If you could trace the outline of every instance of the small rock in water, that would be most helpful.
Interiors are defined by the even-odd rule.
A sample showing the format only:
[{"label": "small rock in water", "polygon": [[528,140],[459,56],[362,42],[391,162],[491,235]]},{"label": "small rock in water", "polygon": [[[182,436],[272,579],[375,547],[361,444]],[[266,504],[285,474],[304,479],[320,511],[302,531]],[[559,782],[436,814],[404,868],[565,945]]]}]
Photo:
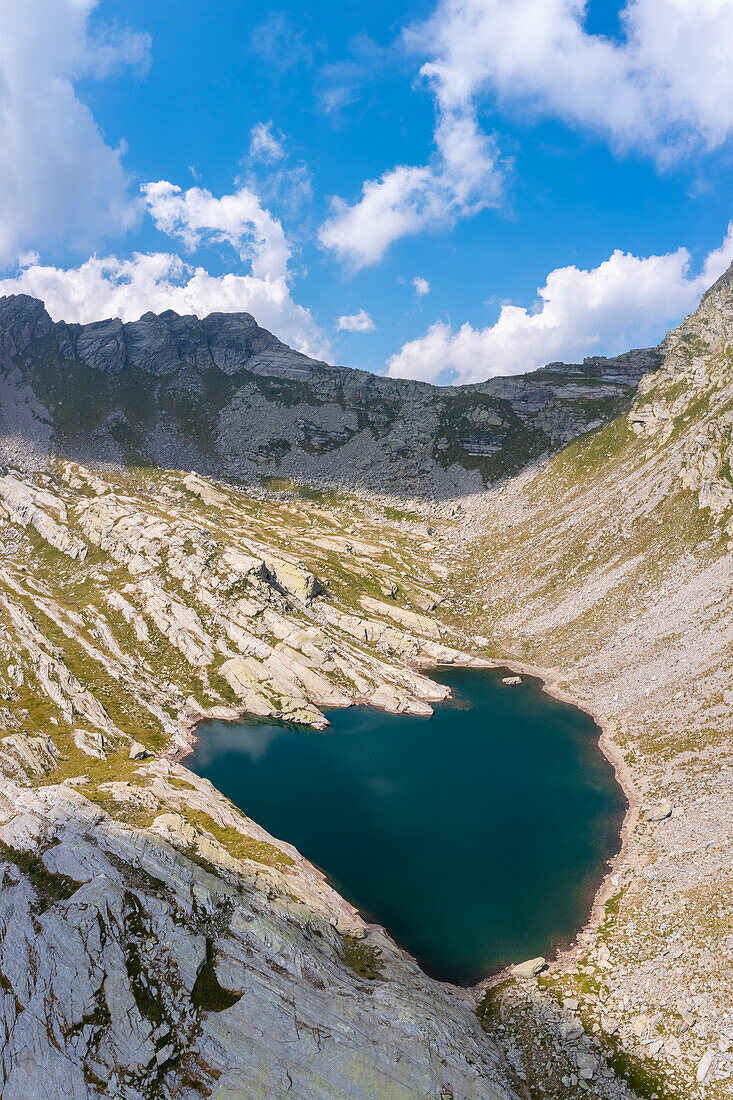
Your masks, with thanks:
[{"label": "small rock in water", "polygon": [[502,677],[502,684],[509,686],[515,686],[520,685],[522,681],[521,677],[517,675]]},{"label": "small rock in water", "polygon": [[656,806],[648,807],[645,811],[645,820],[648,822],[656,822],[665,820],[671,816],[673,808],[671,803],[665,802]]},{"label": "small rock in water", "polygon": [[540,956],[523,962],[512,967],[512,975],[519,978],[532,978],[537,976],[546,966],[546,960]]}]

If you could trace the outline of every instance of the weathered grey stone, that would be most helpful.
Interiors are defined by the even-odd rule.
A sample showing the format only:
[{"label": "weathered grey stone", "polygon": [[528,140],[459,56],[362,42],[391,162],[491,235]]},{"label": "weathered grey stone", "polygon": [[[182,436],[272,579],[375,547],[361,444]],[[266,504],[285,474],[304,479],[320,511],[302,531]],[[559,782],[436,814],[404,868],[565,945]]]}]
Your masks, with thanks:
[{"label": "weathered grey stone", "polygon": [[533,959],[523,962],[512,967],[512,973],[515,977],[522,978],[534,978],[546,967],[546,961],[543,957],[538,957]]},{"label": "weathered grey stone", "polygon": [[671,816],[673,808],[671,803],[666,802],[647,808],[644,815],[646,821],[652,823],[665,820]]},{"label": "weathered grey stone", "polygon": [[132,760],[144,760],[150,757],[151,754],[144,744],[137,741],[133,741],[130,747],[129,754],[129,758]]}]

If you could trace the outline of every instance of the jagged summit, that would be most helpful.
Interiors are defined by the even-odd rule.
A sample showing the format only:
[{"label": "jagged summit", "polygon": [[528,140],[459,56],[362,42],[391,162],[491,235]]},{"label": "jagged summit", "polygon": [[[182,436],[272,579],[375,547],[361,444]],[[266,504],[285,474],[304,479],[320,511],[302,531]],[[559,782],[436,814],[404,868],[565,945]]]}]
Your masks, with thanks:
[{"label": "jagged summit", "polygon": [[[202,319],[192,315],[181,316],[171,309],[159,314],[148,311],[135,323],[113,318],[82,324],[52,321],[42,301],[26,295],[0,297],[0,331],[5,335],[10,356],[21,354],[40,340],[51,340],[54,352],[67,361],[84,363],[105,373],[115,374],[129,368],[163,376],[189,364],[200,369],[215,367],[229,375],[245,368],[262,370],[266,362],[283,370],[312,362],[307,357],[291,349],[271,333],[260,327],[250,313],[213,313]],[[0,343],[0,356],[5,348]]]},{"label": "jagged summit", "polygon": [[246,313],[182,317],[172,311],[145,314],[135,323],[110,319],[83,325],[52,321],[41,301],[22,295],[0,298],[0,381],[3,415],[1,442],[7,460],[24,465],[51,450],[86,461],[144,462],[195,469],[245,480],[277,475],[319,479],[335,485],[358,485],[405,494],[445,497],[481,489],[485,483],[510,474],[614,416],[628,402],[641,377],[659,362],[656,349],[643,349],[610,359],[592,357],[579,364],[553,363],[536,372],[467,386],[443,387],[324,364],[291,349]]},{"label": "jagged summit", "polygon": [[733,292],[733,261],[728,267],[703,295],[702,303],[712,297],[717,297],[721,292],[728,293]]}]

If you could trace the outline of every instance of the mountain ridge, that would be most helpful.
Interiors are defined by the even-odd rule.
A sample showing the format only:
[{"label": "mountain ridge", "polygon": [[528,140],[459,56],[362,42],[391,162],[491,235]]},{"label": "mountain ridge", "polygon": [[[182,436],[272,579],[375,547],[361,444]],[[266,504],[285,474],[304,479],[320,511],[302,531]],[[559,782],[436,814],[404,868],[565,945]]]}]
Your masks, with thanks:
[{"label": "mountain ridge", "polygon": [[[34,406],[39,456],[53,448],[83,461],[153,461],[247,481],[276,476],[312,477],[335,486],[385,489],[399,495],[448,497],[481,490],[485,483],[514,473],[620,412],[643,375],[659,362],[659,349],[638,349],[610,359],[590,357],[581,364],[552,363],[529,374],[493,378],[472,385],[437,387],[425,382],[391,378],[316,361],[290,349],[247,314],[211,314],[205,319],[148,313],[134,323],[112,319],[79,326],[51,320],[40,301],[25,296],[0,298],[0,383],[13,394],[4,407]],[[14,432],[12,421],[4,426],[6,436]]]}]

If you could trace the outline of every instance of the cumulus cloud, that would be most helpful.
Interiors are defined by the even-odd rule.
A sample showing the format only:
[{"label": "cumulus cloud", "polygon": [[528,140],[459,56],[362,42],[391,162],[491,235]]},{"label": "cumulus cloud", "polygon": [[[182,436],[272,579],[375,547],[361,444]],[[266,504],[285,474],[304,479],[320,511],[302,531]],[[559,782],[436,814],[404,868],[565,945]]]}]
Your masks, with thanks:
[{"label": "cumulus cloud", "polygon": [[443,110],[458,109],[489,93],[506,103],[519,104],[603,135],[618,150],[637,148],[665,163],[696,148],[713,149],[729,138],[733,129],[733,75],[729,46],[733,38],[733,5],[727,0],[628,0],[619,15],[621,36],[618,41],[585,31],[588,0],[440,0],[431,20],[407,32],[411,47],[432,57],[420,70],[432,83]]},{"label": "cumulus cloud", "polygon": [[538,292],[540,297],[534,308],[504,305],[495,324],[479,329],[465,322],[458,330],[439,320],[421,337],[407,343],[388,362],[388,373],[393,377],[407,377],[442,383],[471,383],[498,375],[523,373],[555,360],[575,361],[593,353],[617,354],[631,347],[656,343],[664,330],[694,308],[703,292],[733,261],[733,221],[722,246],[709,254],[698,274],[691,273],[691,257],[686,247],[664,255],[640,258],[617,250],[597,267],[586,271],[573,266],[554,269]]},{"label": "cumulus cloud", "polygon": [[431,288],[428,280],[423,277],[418,276],[412,280],[412,284],[415,288],[415,292],[418,298],[422,297],[428,294]]},{"label": "cumulus cloud", "polygon": [[103,77],[121,65],[145,66],[149,50],[149,37],[110,29],[91,34],[88,19],[98,0],[0,0],[0,262],[10,262],[19,252],[40,244],[60,243],[73,247],[88,247],[98,234],[119,233],[131,227],[137,218],[136,204],[131,198],[119,148],[109,147],[88,107],[75,90],[81,77]]},{"label": "cumulus cloud", "polygon": [[424,166],[399,165],[364,183],[361,197],[351,205],[338,197],[320,232],[320,243],[353,270],[380,261],[390,245],[402,237],[446,225],[501,203],[506,166],[493,139],[478,122],[482,108],[510,107],[523,115],[551,116],[604,137],[618,153],[639,150],[664,166],[695,151],[715,149],[733,134],[733,75],[729,45],[733,38],[733,2],[722,0],[628,0],[620,14],[621,36],[618,41],[586,31],[587,0],[440,0],[431,19],[405,30],[404,46],[427,59],[419,70],[432,92],[436,110],[433,153]]},{"label": "cumulus cloud", "polygon": [[267,123],[259,122],[250,130],[250,141],[249,154],[251,159],[273,162],[283,159],[286,155],[281,139],[277,138],[273,133],[271,121]]},{"label": "cumulus cloud", "polygon": [[212,275],[200,266],[189,265],[175,254],[160,252],[151,254],[135,253],[130,259],[92,257],[77,267],[68,269],[31,263],[12,278],[0,280],[0,294],[26,293],[43,300],[53,319],[84,323],[112,316],[134,321],[147,311],[160,312],[170,308],[181,314],[194,314],[202,318],[211,312],[250,312],[258,322],[298,349],[320,358],[329,358],[330,351],[327,341],[309,311],[294,302],[286,278],[264,279],[248,274]]},{"label": "cumulus cloud", "polygon": [[210,242],[228,243],[237,250],[242,260],[251,263],[253,276],[277,280],[286,274],[290,252],[281,223],[262,207],[258,196],[248,188],[242,187],[236,192],[216,199],[209,190],[193,187],[185,191],[167,181],[161,180],[143,185],[142,189],[150,214],[158,228],[171,237],[178,237],[190,251]]},{"label": "cumulus cloud", "polygon": [[328,341],[309,310],[297,304],[292,297],[288,267],[290,251],[281,223],[263,208],[257,194],[245,187],[219,198],[198,186],[185,190],[167,181],[146,183],[142,189],[147,209],[157,228],[171,238],[180,240],[189,251],[213,243],[229,244],[249,268],[248,272],[213,275],[200,264],[188,263],[171,251],[135,252],[131,258],[93,256],[76,267],[64,268],[40,264],[38,254],[29,251],[18,263],[19,273],[0,281],[0,294],[27,293],[44,301],[52,318],[84,323],[112,316],[133,321],[149,310],[160,312],[170,308],[181,314],[193,314],[202,317],[211,312],[251,312],[261,324],[302,351],[323,359],[330,356]]},{"label": "cumulus cloud", "polygon": [[360,201],[350,206],[339,198],[334,199],[332,214],[319,230],[319,240],[353,271],[378,262],[393,242],[407,235],[452,224],[458,219],[500,202],[503,174],[493,137],[482,132],[472,111],[462,109],[441,115],[435,130],[435,151],[428,164],[421,166],[400,165],[386,172],[377,180],[366,180]]},{"label": "cumulus cloud", "polygon": [[375,327],[374,321],[368,313],[362,308],[357,313],[349,315],[342,315],[337,320],[338,329],[343,331],[364,333],[374,331]]}]

